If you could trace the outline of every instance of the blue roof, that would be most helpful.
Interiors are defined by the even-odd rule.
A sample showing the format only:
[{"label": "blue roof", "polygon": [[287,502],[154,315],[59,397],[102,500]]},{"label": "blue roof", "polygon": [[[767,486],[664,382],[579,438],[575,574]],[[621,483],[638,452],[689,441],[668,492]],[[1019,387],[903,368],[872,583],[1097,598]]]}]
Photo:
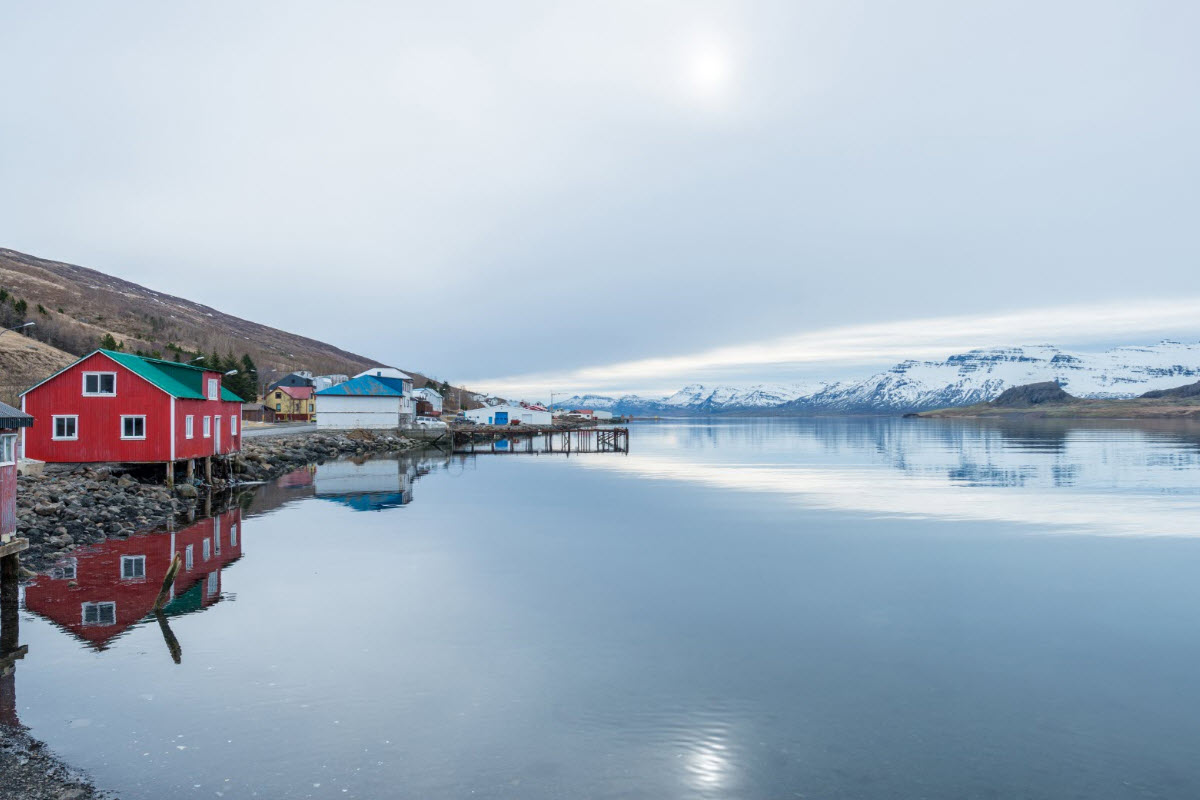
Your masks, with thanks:
[{"label": "blue roof", "polygon": [[404,383],[401,379],[386,378],[374,376],[361,376],[316,392],[317,396],[336,395],[367,396],[387,396],[400,397],[404,396]]}]

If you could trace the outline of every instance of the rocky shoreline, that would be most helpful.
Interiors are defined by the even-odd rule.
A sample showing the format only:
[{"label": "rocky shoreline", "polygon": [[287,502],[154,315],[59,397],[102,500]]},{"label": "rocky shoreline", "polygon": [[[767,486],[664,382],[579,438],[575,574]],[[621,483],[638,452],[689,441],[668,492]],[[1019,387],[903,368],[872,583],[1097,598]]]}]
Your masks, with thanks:
[{"label": "rocky shoreline", "polygon": [[214,493],[269,480],[298,467],[337,457],[409,451],[425,444],[392,432],[353,431],[342,433],[307,432],[298,434],[244,439],[242,451],[215,471],[212,483],[205,483],[202,475],[176,485],[173,491],[164,485],[160,466],[150,470],[107,465],[48,466],[44,474],[20,477],[17,495],[18,535],[30,540],[30,549],[21,556],[24,566],[37,572],[76,548],[164,525],[195,511],[198,505]]},{"label": "rocky shoreline", "polygon": [[0,727],[0,797],[27,800],[101,800],[115,796],[96,789],[86,776],[65,764],[52,754],[43,743],[31,737],[22,728]]}]

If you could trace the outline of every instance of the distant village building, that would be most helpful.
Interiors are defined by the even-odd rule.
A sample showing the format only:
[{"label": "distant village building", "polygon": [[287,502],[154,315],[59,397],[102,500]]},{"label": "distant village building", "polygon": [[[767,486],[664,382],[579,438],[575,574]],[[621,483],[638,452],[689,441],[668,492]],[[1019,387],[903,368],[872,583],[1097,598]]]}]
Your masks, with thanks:
[{"label": "distant village building", "polygon": [[411,427],[415,416],[415,404],[412,394],[412,378],[397,370],[386,368],[379,368],[315,393],[316,419],[319,428],[332,429],[394,429]]},{"label": "distant village building", "polygon": [[344,382],[349,381],[349,376],[342,374],[318,375],[313,380],[313,387],[316,392]]},{"label": "distant village building", "polygon": [[268,385],[268,392],[275,389],[283,387],[292,387],[296,388],[305,387],[314,387],[315,382],[311,372],[305,371],[297,371],[289,374]]},{"label": "distant village building", "polygon": [[0,403],[0,543],[4,542],[14,534],[16,529],[16,509],[18,442],[19,432],[33,425],[33,417],[4,403]]},{"label": "distant village building", "polygon": [[267,392],[261,403],[274,412],[275,421],[291,421],[308,422],[312,420],[315,412],[314,391],[313,386],[278,386],[274,390]]},{"label": "distant village building", "polygon": [[517,422],[528,425],[548,425],[552,423],[551,413],[543,408],[536,408],[510,404],[505,404],[464,411],[465,418],[477,424],[484,425],[507,425]]},{"label": "distant village building", "polygon": [[241,399],[223,386],[223,373],[206,368],[108,350],[96,350],[26,391],[21,397],[22,409],[39,420],[40,424],[23,430],[22,454],[27,458],[60,463],[114,462],[119,463],[170,462],[238,452],[241,446]]},{"label": "distant village building", "polygon": [[[438,391],[430,387],[426,387],[413,390],[413,395],[418,404],[417,411],[418,415],[429,416],[440,416],[443,410],[443,397]],[[427,408],[421,406],[422,402],[426,404]]]},{"label": "distant village building", "polygon": [[274,409],[260,402],[242,404],[242,419],[246,422],[274,423],[276,418]]}]

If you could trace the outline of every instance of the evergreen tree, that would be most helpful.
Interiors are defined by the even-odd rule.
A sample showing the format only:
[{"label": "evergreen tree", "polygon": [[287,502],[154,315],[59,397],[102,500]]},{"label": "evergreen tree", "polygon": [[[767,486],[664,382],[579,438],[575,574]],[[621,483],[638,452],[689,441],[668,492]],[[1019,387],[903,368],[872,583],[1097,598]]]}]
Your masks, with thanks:
[{"label": "evergreen tree", "polygon": [[107,333],[100,339],[100,348],[107,350],[117,350],[118,344],[117,342],[111,333]]}]

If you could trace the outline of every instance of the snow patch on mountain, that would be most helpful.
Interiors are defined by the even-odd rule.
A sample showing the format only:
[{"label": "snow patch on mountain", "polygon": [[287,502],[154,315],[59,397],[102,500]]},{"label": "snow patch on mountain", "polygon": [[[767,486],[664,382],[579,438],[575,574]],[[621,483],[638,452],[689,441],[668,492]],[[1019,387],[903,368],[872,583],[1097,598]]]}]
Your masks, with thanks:
[{"label": "snow patch on mountain", "polygon": [[1056,381],[1071,395],[1092,398],[1123,398],[1136,396],[1150,390],[1172,388],[1200,379],[1200,343],[1163,342],[1148,346],[1125,346],[1098,353],[1074,352],[1047,345],[979,349],[953,355],[943,361],[904,361],[880,373],[856,380],[794,384],[761,384],[744,387],[691,384],[666,397],[654,399],[630,395],[617,398],[597,395],[576,396],[556,406],[574,408],[598,408],[626,414],[712,413],[758,411],[777,413],[892,413],[971,404],[993,399],[1009,387],[1044,381]]}]

